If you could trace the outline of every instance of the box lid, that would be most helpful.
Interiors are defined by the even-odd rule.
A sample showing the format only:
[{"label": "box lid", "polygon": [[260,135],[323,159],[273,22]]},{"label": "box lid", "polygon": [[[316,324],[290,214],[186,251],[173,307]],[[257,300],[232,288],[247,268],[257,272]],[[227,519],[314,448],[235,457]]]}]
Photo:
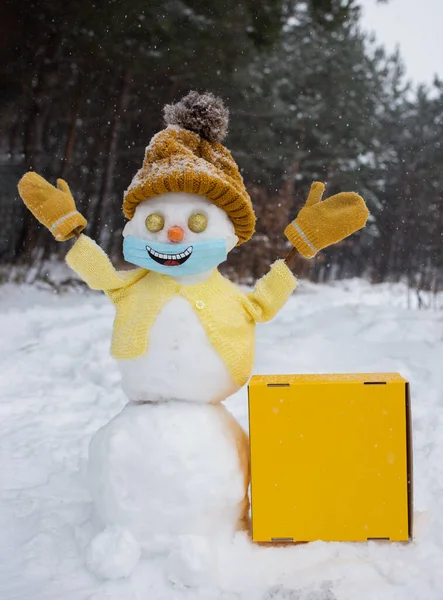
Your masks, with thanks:
[{"label": "box lid", "polygon": [[287,385],[310,384],[314,383],[319,384],[328,384],[332,383],[343,384],[367,383],[371,384],[382,383],[407,383],[407,380],[398,373],[347,373],[343,374],[295,374],[287,375],[283,374],[271,375],[255,375],[250,379],[249,386],[274,386]]}]

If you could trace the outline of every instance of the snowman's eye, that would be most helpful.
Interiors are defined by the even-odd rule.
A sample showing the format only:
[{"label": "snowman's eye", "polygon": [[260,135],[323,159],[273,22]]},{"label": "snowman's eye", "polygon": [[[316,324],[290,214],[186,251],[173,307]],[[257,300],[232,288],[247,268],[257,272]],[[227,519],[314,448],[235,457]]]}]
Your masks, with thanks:
[{"label": "snowman's eye", "polygon": [[204,231],[207,227],[208,221],[206,216],[200,213],[196,213],[191,216],[188,221],[188,226],[191,231],[195,233],[200,233]]},{"label": "snowman's eye", "polygon": [[148,230],[153,233],[161,231],[164,227],[164,220],[163,216],[157,213],[153,213],[148,216],[145,221],[145,225]]}]

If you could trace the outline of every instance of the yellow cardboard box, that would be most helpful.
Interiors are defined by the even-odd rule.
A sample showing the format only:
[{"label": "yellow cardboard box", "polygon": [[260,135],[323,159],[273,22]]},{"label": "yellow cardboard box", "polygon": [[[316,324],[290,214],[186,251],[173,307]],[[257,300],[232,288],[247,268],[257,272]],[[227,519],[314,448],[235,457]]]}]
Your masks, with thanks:
[{"label": "yellow cardboard box", "polygon": [[322,540],[331,541],[357,541],[375,539],[406,541],[412,537],[412,463],[409,388],[408,382],[397,373],[377,374],[294,375],[253,376],[249,385],[249,410],[251,466],[252,532],[254,542],[288,542]]}]

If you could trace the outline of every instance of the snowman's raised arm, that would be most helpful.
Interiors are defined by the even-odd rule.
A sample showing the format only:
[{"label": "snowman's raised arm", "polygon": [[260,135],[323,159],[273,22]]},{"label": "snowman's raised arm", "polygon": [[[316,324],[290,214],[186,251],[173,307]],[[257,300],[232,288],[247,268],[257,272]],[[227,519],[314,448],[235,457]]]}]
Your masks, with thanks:
[{"label": "snowman's raised arm", "polygon": [[283,260],[277,260],[271,267],[270,271],[258,281],[254,290],[246,295],[246,309],[255,322],[265,322],[271,320],[285,304],[297,285],[297,280]]},{"label": "snowman's raised arm", "polygon": [[51,231],[57,241],[62,242],[77,236],[77,240],[65,259],[69,265],[88,285],[92,289],[111,292],[129,285],[140,277],[140,270],[118,273],[115,269],[107,256],[95,242],[80,232],[86,227],[86,220],[77,209],[74,199],[66,182],[61,179],[57,179],[57,186],[53,186],[41,176],[34,172],[27,172],[18,183],[18,191],[26,206],[41,223]]},{"label": "snowman's raised arm", "polygon": [[103,250],[90,238],[83,234],[81,234],[74,245],[68,253],[66,257],[66,262],[87,284],[91,289],[104,291],[107,293],[126,287],[138,279],[143,275],[143,270],[139,269],[128,271],[118,272],[112,264],[109,258]]}]

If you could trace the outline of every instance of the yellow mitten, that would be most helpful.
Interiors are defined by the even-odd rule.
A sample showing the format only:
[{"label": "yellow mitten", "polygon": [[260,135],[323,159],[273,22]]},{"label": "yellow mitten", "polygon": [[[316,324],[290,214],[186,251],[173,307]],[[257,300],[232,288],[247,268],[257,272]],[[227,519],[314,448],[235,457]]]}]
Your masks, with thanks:
[{"label": "yellow mitten", "polygon": [[61,179],[57,180],[56,188],[35,172],[28,172],[23,176],[18,185],[19,194],[27,207],[36,218],[40,222],[49,229],[57,241],[66,241],[83,230],[88,222],[77,210],[67,183]]},{"label": "yellow mitten", "polygon": [[295,220],[287,226],[284,233],[293,246],[306,258],[313,258],[319,250],[338,242],[362,228],[366,223],[369,213],[364,201],[359,195],[353,192],[344,192],[334,195],[322,202],[321,201],[325,185],[319,182],[314,182],[311,187],[309,195],[305,205],[301,210]]}]

